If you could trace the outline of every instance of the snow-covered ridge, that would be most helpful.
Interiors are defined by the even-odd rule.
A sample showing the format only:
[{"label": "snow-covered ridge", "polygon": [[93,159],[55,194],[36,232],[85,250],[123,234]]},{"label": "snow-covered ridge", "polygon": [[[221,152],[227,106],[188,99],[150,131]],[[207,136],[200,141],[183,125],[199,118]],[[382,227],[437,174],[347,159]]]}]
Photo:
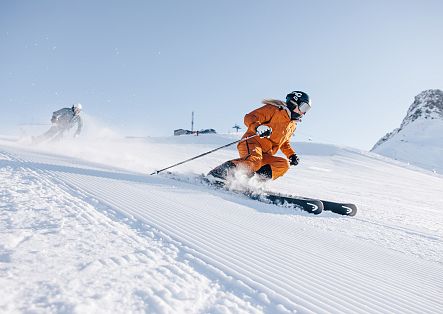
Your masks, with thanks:
[{"label": "snow-covered ridge", "polygon": [[382,137],[374,146],[371,151],[396,159],[411,163],[421,167],[443,173],[443,91],[436,89],[425,91],[416,96],[400,126],[391,132]]}]

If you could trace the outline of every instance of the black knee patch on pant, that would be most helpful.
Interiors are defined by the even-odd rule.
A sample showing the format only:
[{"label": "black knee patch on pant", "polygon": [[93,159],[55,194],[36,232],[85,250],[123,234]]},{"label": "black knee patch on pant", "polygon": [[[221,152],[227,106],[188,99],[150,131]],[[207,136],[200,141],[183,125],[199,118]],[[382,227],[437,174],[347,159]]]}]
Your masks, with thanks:
[{"label": "black knee patch on pant", "polygon": [[255,173],[263,177],[268,179],[272,179],[272,169],[270,165],[268,164],[263,166]]}]

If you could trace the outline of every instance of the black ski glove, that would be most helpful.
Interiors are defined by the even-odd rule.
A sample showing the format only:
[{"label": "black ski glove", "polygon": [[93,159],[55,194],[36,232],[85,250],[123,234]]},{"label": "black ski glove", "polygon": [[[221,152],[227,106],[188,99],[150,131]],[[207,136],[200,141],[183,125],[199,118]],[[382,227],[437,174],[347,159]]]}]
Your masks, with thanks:
[{"label": "black ski glove", "polygon": [[261,125],[256,128],[256,134],[261,138],[269,138],[272,133],[272,128],[268,127],[270,126],[262,125]]},{"label": "black ski glove", "polygon": [[295,166],[298,165],[299,161],[299,157],[295,154],[291,155],[288,159],[289,159],[290,166],[291,165]]}]

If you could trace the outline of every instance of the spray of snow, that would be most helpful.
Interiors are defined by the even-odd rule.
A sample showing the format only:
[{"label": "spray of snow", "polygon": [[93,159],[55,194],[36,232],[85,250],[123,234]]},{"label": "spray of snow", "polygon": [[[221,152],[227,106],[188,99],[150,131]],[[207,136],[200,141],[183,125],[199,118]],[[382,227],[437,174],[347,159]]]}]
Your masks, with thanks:
[{"label": "spray of snow", "polygon": [[230,190],[239,191],[247,191],[255,194],[259,194],[263,193],[266,189],[268,181],[264,179],[257,175],[251,176],[249,171],[246,168],[238,167],[228,176],[227,181],[227,186]]},{"label": "spray of snow", "polygon": [[82,131],[82,138],[87,139],[112,139],[121,138],[122,136],[120,132],[115,130],[115,129],[108,126],[103,122],[96,118],[86,113],[82,113],[83,122],[84,124],[84,128]]}]

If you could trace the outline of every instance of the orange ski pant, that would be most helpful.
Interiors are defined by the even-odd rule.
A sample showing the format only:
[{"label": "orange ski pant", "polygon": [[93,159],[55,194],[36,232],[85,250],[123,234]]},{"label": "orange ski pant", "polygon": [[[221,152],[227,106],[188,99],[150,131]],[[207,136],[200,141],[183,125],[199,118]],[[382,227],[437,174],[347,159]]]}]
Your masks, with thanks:
[{"label": "orange ski pant", "polygon": [[280,157],[273,156],[270,154],[262,152],[262,148],[257,142],[253,141],[245,141],[238,144],[237,148],[240,156],[240,158],[231,161],[238,166],[242,166],[253,172],[255,172],[265,165],[270,165],[272,170],[272,179],[274,180],[283,175],[288,171],[290,165],[288,160],[284,158]]}]

